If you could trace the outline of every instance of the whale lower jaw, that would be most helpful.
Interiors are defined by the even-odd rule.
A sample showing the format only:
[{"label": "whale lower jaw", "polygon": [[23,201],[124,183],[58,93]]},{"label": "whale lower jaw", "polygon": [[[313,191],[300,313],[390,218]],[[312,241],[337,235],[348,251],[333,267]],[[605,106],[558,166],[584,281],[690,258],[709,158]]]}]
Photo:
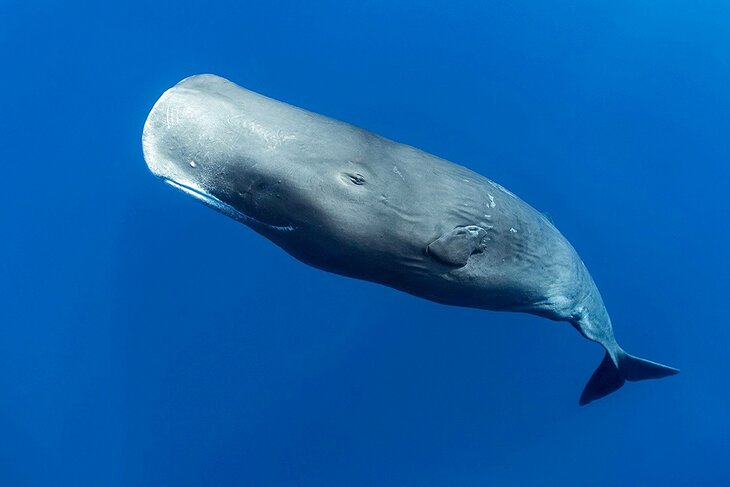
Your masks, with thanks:
[{"label": "whale lower jaw", "polygon": [[208,194],[201,190],[194,187],[183,184],[168,178],[162,177],[164,182],[192,197],[196,200],[217,211],[237,221],[253,227],[264,227],[278,231],[286,232],[296,230],[293,226],[289,225],[283,226],[273,225],[266,223],[247,215],[213,196]]}]

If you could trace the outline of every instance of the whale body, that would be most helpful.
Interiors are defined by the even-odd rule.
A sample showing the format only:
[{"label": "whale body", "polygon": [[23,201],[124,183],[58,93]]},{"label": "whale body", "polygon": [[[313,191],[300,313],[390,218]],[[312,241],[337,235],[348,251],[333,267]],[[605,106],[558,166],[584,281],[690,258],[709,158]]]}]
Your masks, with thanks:
[{"label": "whale body", "polygon": [[604,346],[605,357],[589,380],[578,402],[583,405],[619,389],[625,382],[675,375],[679,370],[627,354],[616,342],[610,319],[594,281],[573,247],[546,217],[500,185],[464,167],[356,127],[262,96],[215,75],[196,75],[183,80],[160,96],[147,118],[142,136],[144,157],[152,173],[205,204],[249,226],[304,263],[337,274],[375,282],[439,303],[490,310],[524,312],[571,323],[583,336]]}]

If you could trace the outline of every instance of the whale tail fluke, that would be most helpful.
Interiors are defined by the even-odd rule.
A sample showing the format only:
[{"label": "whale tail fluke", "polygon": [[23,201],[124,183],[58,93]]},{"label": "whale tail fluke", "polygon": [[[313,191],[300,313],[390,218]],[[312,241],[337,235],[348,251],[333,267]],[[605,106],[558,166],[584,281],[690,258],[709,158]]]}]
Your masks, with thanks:
[{"label": "whale tail fluke", "polygon": [[581,406],[603,397],[617,390],[623,386],[626,380],[621,374],[618,367],[615,364],[608,351],[602,361],[590,378],[583,391],[578,402]]},{"label": "whale tail fluke", "polygon": [[584,405],[601,398],[621,388],[626,381],[636,381],[648,379],[656,379],[677,374],[680,370],[630,355],[618,348],[614,354],[615,360],[608,351],[602,361],[587,383],[580,397],[579,404]]}]

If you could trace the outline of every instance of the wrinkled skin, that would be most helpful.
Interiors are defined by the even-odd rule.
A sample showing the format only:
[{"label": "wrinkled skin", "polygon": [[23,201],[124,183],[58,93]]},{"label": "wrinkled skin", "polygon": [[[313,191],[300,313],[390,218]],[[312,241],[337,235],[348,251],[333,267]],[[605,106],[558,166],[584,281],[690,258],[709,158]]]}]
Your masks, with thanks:
[{"label": "wrinkled skin", "polygon": [[545,217],[503,187],[466,168],[358,128],[261,96],[211,74],[187,78],[161,96],[145,123],[142,147],[151,172],[210,206],[246,224],[304,263],[338,274],[376,282],[440,303],[494,310],[521,311],[572,323],[584,336],[605,346],[610,360],[603,370],[602,390],[589,394],[584,403],[617,389],[615,382],[651,377],[606,377],[606,373],[620,373],[625,355],[614,339],[611,323],[596,286],[574,249]]}]

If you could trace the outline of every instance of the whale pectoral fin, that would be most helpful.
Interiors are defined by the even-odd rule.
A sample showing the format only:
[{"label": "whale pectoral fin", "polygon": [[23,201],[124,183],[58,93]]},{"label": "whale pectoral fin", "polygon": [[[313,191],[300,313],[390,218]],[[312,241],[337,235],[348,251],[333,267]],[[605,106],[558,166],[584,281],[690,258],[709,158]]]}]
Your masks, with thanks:
[{"label": "whale pectoral fin", "polygon": [[427,253],[433,256],[444,264],[460,267],[465,266],[470,256],[475,253],[483,252],[485,248],[485,238],[487,234],[486,230],[481,227],[473,225],[457,227],[450,232],[443,235],[431,243],[427,247]]}]

